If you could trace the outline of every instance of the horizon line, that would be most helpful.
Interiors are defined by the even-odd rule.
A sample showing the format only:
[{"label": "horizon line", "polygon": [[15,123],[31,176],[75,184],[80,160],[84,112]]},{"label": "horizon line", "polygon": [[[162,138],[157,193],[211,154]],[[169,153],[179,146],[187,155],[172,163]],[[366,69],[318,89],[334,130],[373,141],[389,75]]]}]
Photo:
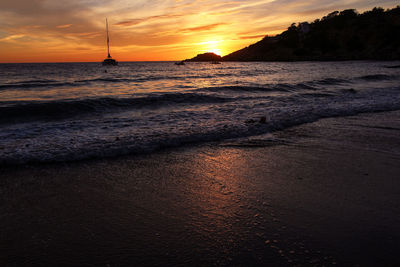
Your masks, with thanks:
[{"label": "horizon line", "polygon": [[[0,62],[0,64],[46,64],[67,63],[102,63],[102,61],[49,61],[47,62]],[[183,61],[181,60],[141,60],[143,61],[140,60],[136,61],[118,61],[119,63],[126,62],[124,63],[137,62],[172,62]]]}]

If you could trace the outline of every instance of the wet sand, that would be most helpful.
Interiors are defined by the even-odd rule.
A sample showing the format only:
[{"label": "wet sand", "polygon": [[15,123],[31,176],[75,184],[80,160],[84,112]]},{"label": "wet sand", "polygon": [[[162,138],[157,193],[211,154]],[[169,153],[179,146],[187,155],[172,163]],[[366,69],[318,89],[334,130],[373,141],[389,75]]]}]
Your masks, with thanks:
[{"label": "wet sand", "polygon": [[168,150],[146,155],[103,160],[0,168],[0,266],[6,266],[271,266],[330,266],[394,266],[400,264],[397,254],[400,243],[400,111],[396,111],[321,120],[264,136]]}]

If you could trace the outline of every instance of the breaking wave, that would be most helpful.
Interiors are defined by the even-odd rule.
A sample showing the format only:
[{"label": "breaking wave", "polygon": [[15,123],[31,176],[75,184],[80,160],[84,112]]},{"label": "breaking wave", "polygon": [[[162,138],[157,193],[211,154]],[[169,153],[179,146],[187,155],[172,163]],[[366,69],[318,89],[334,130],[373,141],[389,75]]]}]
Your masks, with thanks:
[{"label": "breaking wave", "polygon": [[13,121],[19,119],[31,120],[34,118],[63,118],[71,116],[97,112],[107,112],[115,109],[118,110],[133,108],[158,108],[166,105],[179,104],[193,104],[220,103],[234,101],[234,98],[230,98],[194,93],[165,93],[167,94],[151,95],[142,97],[126,98],[98,98],[78,100],[69,100],[41,102],[16,103],[18,104],[0,107],[0,112],[2,115],[0,122],[4,122]]}]

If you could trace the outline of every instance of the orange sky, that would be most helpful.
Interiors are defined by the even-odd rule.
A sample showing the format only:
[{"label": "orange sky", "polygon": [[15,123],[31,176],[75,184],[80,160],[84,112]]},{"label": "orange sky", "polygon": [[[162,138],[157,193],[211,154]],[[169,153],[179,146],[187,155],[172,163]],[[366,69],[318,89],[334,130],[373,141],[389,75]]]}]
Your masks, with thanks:
[{"label": "orange sky", "polygon": [[274,35],[283,31],[293,22],[313,21],[335,10],[355,8],[361,12],[376,6],[391,8],[397,6],[399,1],[345,0],[309,0],[305,1],[285,0],[249,0],[245,1],[189,0],[115,0],[111,1],[101,0],[71,0],[67,1],[45,0],[0,0],[0,62],[68,62],[101,61],[106,57],[105,39],[105,18],[108,17],[111,34],[111,55],[119,61],[148,61],[179,60],[193,57],[197,54],[211,51],[221,55],[225,55],[256,42],[266,35]]}]

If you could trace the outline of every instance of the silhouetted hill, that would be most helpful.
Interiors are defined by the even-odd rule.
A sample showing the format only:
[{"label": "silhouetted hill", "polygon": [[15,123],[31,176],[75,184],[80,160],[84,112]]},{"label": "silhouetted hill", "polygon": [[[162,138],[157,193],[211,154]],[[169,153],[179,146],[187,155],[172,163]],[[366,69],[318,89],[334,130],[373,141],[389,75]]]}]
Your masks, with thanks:
[{"label": "silhouetted hill", "polygon": [[208,52],[209,53],[199,54],[195,57],[194,58],[185,60],[185,61],[196,62],[213,61],[221,61],[222,59],[222,57],[214,53]]},{"label": "silhouetted hill", "polygon": [[335,11],[326,16],[311,23],[304,22],[297,24],[293,24],[285,31],[279,35],[272,37],[267,36],[260,41],[250,46],[223,57],[222,61],[285,61],[308,60],[352,60],[365,59],[396,60],[400,60],[400,5],[395,8],[385,11],[381,8],[375,8],[362,14],[358,14],[356,10],[350,9],[339,12]]}]

